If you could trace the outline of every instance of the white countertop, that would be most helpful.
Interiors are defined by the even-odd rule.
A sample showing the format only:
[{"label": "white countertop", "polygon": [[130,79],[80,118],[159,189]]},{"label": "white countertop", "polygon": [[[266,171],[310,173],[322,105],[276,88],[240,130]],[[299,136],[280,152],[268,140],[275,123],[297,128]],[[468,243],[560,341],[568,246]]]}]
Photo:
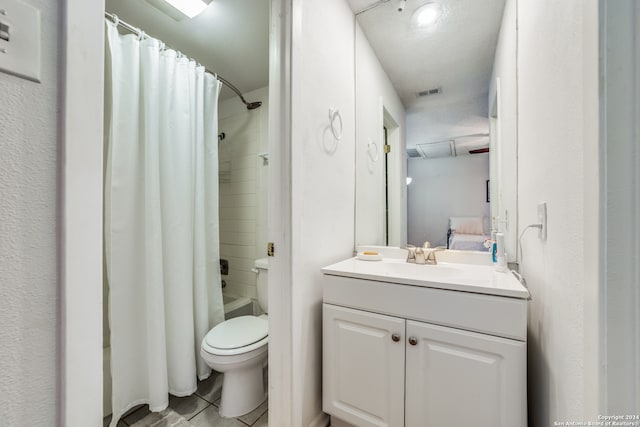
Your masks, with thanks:
[{"label": "white countertop", "polygon": [[403,284],[416,286],[510,297],[525,299],[529,298],[529,292],[514,276],[511,272],[497,272],[494,266],[489,266],[440,262],[436,265],[425,265],[408,263],[403,259],[384,258],[380,261],[368,261],[352,258],[330,265],[321,269],[324,274]]}]

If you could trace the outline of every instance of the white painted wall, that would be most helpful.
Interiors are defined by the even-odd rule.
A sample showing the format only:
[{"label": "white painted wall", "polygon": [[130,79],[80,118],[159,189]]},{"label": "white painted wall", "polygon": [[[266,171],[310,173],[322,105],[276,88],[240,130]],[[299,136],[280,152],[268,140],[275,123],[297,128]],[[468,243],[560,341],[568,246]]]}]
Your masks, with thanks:
[{"label": "white painted wall", "polygon": [[59,48],[58,44],[60,3],[46,0],[27,0],[26,3],[40,9],[42,22],[42,82],[38,84],[5,74],[0,73],[0,171],[0,290],[0,402],[0,418],[2,425],[55,425],[59,412],[57,394],[59,351],[57,336],[59,331],[57,319],[58,289],[56,248],[59,234],[56,223],[58,202],[57,183],[57,124]]},{"label": "white painted wall", "polygon": [[228,284],[224,292],[257,299],[256,275],[252,270],[255,260],[266,256],[267,234],[267,192],[268,182],[267,177],[268,167],[258,155],[268,151],[268,87],[243,94],[249,102],[262,101],[262,106],[254,110],[247,110],[245,105],[236,97],[219,103],[219,133],[225,132],[226,138],[219,143],[220,211],[220,257],[229,261],[229,275],[221,277]]},{"label": "white painted wall", "polygon": [[[405,169],[406,148],[405,139],[405,109],[391,82],[379,62],[359,24],[356,24],[355,48],[356,96],[356,223],[356,244],[384,245],[385,203],[384,156],[382,151],[384,143],[383,122],[383,108],[387,110],[399,127],[399,146],[393,149],[401,159],[398,163],[402,168],[401,175],[406,176]],[[406,187],[402,185],[392,190],[398,194],[399,203],[404,204],[402,211],[406,210]]]},{"label": "white painted wall", "polygon": [[[292,64],[291,171],[291,215],[292,335],[292,392],[291,401],[293,426],[325,425],[321,407],[322,319],[322,290],[323,276],[320,271],[321,267],[351,256],[354,247],[355,155],[354,18],[346,0],[293,0]],[[329,108],[340,109],[344,126],[341,141],[335,141],[329,130]]]},{"label": "white painted wall", "polygon": [[[492,206],[496,207],[491,214],[494,217],[500,217],[501,222],[495,225],[505,234],[505,246],[509,261],[516,261],[516,249],[518,229],[517,206],[518,161],[517,120],[518,109],[517,100],[517,31],[516,0],[506,0],[500,32],[495,57],[489,92],[489,112],[496,111],[498,116],[496,133],[499,146],[492,147],[492,155],[494,159],[492,163]],[[498,97],[498,106],[494,109],[494,103]]]},{"label": "white painted wall", "polygon": [[597,43],[589,43],[597,33],[597,2],[580,0],[555,1],[545,0],[536,2],[518,1],[518,223],[520,229],[536,221],[536,205],[543,201],[548,203],[548,241],[540,241],[535,230],[528,231],[524,236],[521,268],[531,292],[528,342],[530,427],[552,426],[554,421],[581,420],[590,409],[585,406],[585,353],[598,348],[585,349],[585,297],[590,278],[585,277],[586,263],[592,260],[585,257],[585,208],[593,207],[592,198],[598,198],[597,189],[585,188],[586,175],[593,172],[585,169],[585,147],[597,144],[598,132],[585,132],[589,124],[599,120],[592,106],[598,91]]},{"label": "white painted wall", "polygon": [[489,205],[486,201],[486,182],[489,178],[489,154],[474,154],[455,157],[432,159],[413,158],[408,160],[408,176],[414,179],[408,187],[408,243],[419,246],[428,241],[434,246],[446,246],[446,239],[450,217],[466,217],[471,216],[489,218]]}]

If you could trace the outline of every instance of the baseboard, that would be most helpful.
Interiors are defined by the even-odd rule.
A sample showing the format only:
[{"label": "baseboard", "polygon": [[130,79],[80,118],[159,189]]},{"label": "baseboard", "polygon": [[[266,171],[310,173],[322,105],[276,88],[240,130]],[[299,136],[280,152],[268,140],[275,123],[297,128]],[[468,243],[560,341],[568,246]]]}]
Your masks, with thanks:
[{"label": "baseboard", "polygon": [[330,427],[354,427],[353,425],[334,417],[331,417],[331,422]]},{"label": "baseboard", "polygon": [[329,426],[330,422],[330,420],[329,415],[322,412],[316,416],[308,426],[309,427],[325,427]]},{"label": "baseboard", "polygon": [[103,348],[103,417],[109,416],[112,412],[112,388],[111,365],[111,351],[110,347],[105,347],[107,348]]}]

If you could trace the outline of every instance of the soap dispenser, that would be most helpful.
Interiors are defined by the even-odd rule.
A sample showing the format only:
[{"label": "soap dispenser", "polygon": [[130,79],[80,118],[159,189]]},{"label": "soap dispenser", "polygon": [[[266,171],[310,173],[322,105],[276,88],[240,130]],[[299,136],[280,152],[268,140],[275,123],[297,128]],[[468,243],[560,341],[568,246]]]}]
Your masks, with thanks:
[{"label": "soap dispenser", "polygon": [[497,256],[497,245],[496,238],[497,240],[496,218],[492,216],[491,242],[490,250],[491,254],[492,262],[494,265],[498,263]]},{"label": "soap dispenser", "polygon": [[497,232],[495,241],[496,253],[496,271],[501,272],[506,272],[508,271],[507,267],[505,247],[504,233]]}]

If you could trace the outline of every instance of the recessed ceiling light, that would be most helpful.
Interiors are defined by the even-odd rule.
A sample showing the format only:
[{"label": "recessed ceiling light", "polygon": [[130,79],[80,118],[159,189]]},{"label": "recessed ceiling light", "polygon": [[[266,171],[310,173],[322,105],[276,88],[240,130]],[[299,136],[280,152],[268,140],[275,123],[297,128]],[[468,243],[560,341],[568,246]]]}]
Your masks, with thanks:
[{"label": "recessed ceiling light", "polygon": [[164,0],[169,4],[178,10],[189,18],[192,18],[199,14],[207,8],[208,4],[201,0]]},{"label": "recessed ceiling light", "polygon": [[423,28],[435,24],[442,14],[442,9],[439,3],[432,3],[425,4],[414,11],[412,15],[412,19],[415,26]]}]

